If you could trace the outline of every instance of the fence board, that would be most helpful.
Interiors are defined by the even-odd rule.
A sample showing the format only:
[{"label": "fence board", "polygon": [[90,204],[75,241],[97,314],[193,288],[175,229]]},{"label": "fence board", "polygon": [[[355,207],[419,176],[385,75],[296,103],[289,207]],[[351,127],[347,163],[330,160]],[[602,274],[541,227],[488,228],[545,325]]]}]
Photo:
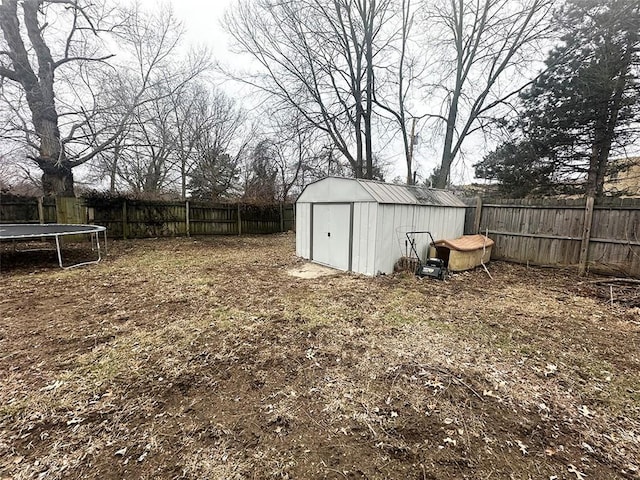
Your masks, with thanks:
[{"label": "fence board", "polygon": [[42,203],[42,210],[39,209],[38,198],[32,197],[17,197],[0,195],[0,223],[56,223],[56,206],[54,198],[45,197],[41,199]]},{"label": "fence board", "polygon": [[[162,202],[116,199],[87,199],[86,211],[82,212],[83,218],[88,218],[93,223],[105,226],[109,237],[116,238],[141,238],[183,236],[187,235],[187,217],[190,235],[237,235],[239,231],[245,234],[266,234],[294,229],[294,208],[292,204],[277,205],[211,204],[200,202]],[[37,198],[14,197],[8,198],[0,197],[0,223],[39,222],[40,217]],[[67,219],[69,207],[65,202],[58,202],[63,208],[57,213],[55,199],[44,197],[42,205],[42,214],[45,223],[54,223],[59,212]]]},{"label": "fence board", "polygon": [[[487,232],[496,243],[492,252],[492,258],[524,263],[564,266],[577,266],[580,261],[580,251],[585,219],[585,199],[504,200],[485,199],[482,206],[480,232]],[[612,273],[640,277],[640,199],[606,199],[596,202],[587,252],[587,268],[593,272]],[[474,209],[468,207],[464,233],[472,234]],[[469,207],[476,199],[465,199]]]}]

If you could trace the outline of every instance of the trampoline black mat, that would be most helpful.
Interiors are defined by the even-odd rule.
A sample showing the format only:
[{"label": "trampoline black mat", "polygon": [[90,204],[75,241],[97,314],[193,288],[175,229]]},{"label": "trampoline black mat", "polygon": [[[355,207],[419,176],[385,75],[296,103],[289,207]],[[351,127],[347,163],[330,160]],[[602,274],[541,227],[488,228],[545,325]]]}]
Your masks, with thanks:
[{"label": "trampoline black mat", "polygon": [[38,238],[52,236],[80,234],[87,233],[87,234],[99,232],[106,230],[106,227],[95,225],[59,224],[0,224],[0,240],[7,239]]}]

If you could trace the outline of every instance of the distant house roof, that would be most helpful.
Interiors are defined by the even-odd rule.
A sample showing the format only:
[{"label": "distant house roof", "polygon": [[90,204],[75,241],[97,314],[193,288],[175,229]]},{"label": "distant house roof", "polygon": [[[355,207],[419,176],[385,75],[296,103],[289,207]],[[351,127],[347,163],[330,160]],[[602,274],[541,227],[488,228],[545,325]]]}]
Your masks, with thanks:
[{"label": "distant house roof", "polygon": [[328,177],[307,185],[299,197],[297,202],[341,202],[364,201],[375,202],[383,204],[400,204],[434,206],[465,207],[464,203],[450,191],[434,189],[423,186],[412,186],[396,184],[392,184],[371,180],[336,177]]}]

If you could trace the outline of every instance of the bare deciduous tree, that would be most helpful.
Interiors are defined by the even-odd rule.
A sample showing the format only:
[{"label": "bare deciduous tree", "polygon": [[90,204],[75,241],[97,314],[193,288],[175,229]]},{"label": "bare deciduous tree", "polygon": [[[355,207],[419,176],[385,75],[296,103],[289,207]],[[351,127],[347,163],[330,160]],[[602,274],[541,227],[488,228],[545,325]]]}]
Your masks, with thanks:
[{"label": "bare deciduous tree", "polygon": [[[70,63],[97,62],[106,60],[112,55],[95,55],[91,48],[89,36],[99,33],[103,13],[98,6],[85,4],[72,0],[65,1],[25,0],[21,2],[21,25],[17,0],[2,0],[0,7],[0,25],[4,38],[4,44],[0,56],[0,76],[13,82],[20,86],[31,114],[30,122],[37,140],[38,152],[33,159],[43,173],[42,183],[46,193],[73,194],[73,167],[89,160],[90,156],[73,159],[67,156],[63,137],[60,132],[59,123],[60,115],[56,104],[55,79],[57,74]],[[50,39],[47,35],[51,25],[47,22],[47,16],[54,7],[60,21],[68,24],[66,37],[56,51],[47,43]]]},{"label": "bare deciduous tree", "polygon": [[473,2],[462,0],[437,0],[424,8],[429,12],[425,20],[435,40],[433,44],[441,56],[434,64],[442,76],[432,84],[432,94],[443,99],[443,111],[431,117],[444,123],[444,137],[440,166],[435,176],[434,187],[445,188],[449,180],[452,163],[461,150],[464,141],[471,134],[486,127],[492,120],[492,111],[520,91],[530,80],[520,75],[520,70],[525,70],[541,54],[539,41],[549,34],[551,9],[553,4],[552,0],[481,0]]},{"label": "bare deciduous tree", "polygon": [[281,2],[273,0],[259,0],[255,2],[242,1],[226,18],[227,28],[243,52],[252,56],[260,66],[260,72],[250,76],[244,75],[240,79],[253,85],[279,101],[280,105],[296,109],[304,120],[330,137],[336,148],[347,160],[356,177],[371,177],[373,173],[373,129],[372,125],[374,100],[375,62],[385,42],[378,38],[391,11],[389,7],[391,0],[302,0],[295,2]]},{"label": "bare deciduous tree", "polygon": [[[0,6],[0,25],[4,38],[0,53],[0,77],[11,82],[24,97],[30,115],[22,115],[28,145],[37,152],[31,158],[43,173],[42,184],[45,194],[74,195],[73,169],[104,153],[108,149],[120,150],[123,145],[123,135],[136,111],[153,100],[158,92],[167,93],[157,88],[161,83],[177,89],[207,67],[208,59],[206,54],[192,56],[182,63],[172,57],[181,38],[181,27],[169,9],[152,15],[143,12],[139,5],[120,11],[106,11],[103,5],[76,0],[3,0]],[[118,43],[118,58],[108,52],[101,38],[108,38],[106,44]],[[50,19],[54,14],[56,19],[55,32],[47,33],[52,29]],[[13,95],[9,100],[15,106],[17,96]],[[111,71],[107,61],[118,69]],[[164,69],[168,65],[174,66],[172,70]]]},{"label": "bare deciduous tree", "polygon": [[[381,65],[378,70],[373,88],[374,103],[384,111],[389,114],[397,125],[402,141],[402,145],[407,169],[406,182],[409,186],[414,183],[414,171],[413,150],[415,135],[415,128],[417,117],[409,113],[408,107],[414,84],[421,69],[415,56],[411,55],[410,51],[411,37],[415,14],[410,0],[401,0],[398,12],[394,15],[399,21],[397,26],[392,26],[390,35],[393,41],[385,53],[384,57],[391,57],[391,61],[386,65]],[[411,118],[411,131],[407,130]]]},{"label": "bare deciduous tree", "polygon": [[[190,125],[180,134],[180,127],[176,126],[176,132],[183,137],[176,140],[177,145],[191,146],[187,149],[181,148],[178,154],[183,182],[183,199],[187,194],[187,186],[192,197],[199,198],[216,199],[226,197],[237,191],[242,161],[254,136],[252,128],[248,127],[245,112],[237,106],[236,102],[222,92],[211,87],[205,90],[203,86],[199,86],[194,93],[194,116],[190,118],[185,117],[181,120],[183,125]],[[176,113],[188,108],[189,102],[185,102],[181,105],[175,105]]]}]

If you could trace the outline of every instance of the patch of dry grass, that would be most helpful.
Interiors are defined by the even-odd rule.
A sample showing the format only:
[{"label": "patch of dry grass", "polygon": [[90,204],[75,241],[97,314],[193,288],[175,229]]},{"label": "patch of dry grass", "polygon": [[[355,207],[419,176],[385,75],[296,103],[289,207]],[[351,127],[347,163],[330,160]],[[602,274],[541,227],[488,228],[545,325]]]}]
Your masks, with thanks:
[{"label": "patch of dry grass", "polygon": [[26,265],[2,274],[0,309],[0,473],[15,478],[549,478],[637,478],[640,453],[639,349],[640,326],[633,308],[584,296],[573,274],[492,263],[493,282],[481,270],[457,275],[445,283],[403,275],[373,278],[344,274],[304,280],[287,275],[287,269],[301,264],[293,252],[293,236],[264,237],[161,240],[114,242],[107,262],[90,268],[63,272]]}]

